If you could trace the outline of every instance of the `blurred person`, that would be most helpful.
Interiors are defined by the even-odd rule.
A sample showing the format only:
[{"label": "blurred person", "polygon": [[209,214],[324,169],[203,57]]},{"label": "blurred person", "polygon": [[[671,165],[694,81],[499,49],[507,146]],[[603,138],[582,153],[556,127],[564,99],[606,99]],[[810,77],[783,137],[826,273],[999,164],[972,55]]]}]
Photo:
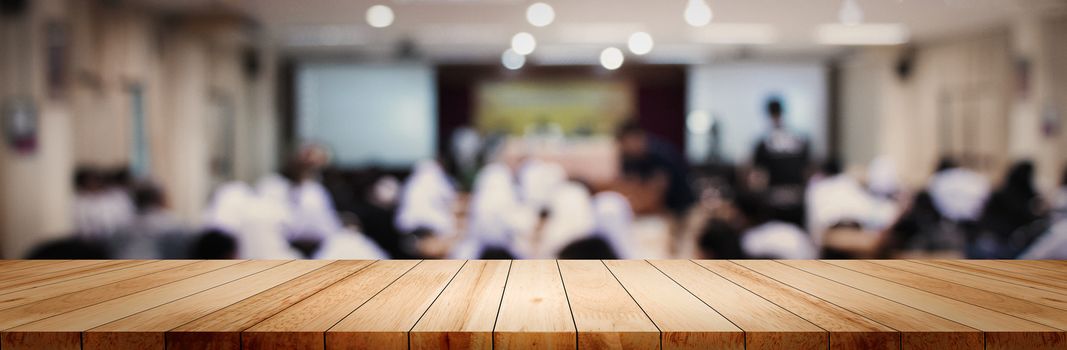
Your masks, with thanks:
[{"label": "blurred person", "polygon": [[524,161],[518,171],[518,182],[520,189],[520,195],[522,200],[526,205],[539,211],[545,210],[551,201],[551,197],[557,189],[563,186],[567,181],[567,174],[563,167],[556,163],[531,158]]},{"label": "blurred person", "polygon": [[806,171],[810,161],[810,146],[808,140],[799,134],[788,129],[783,119],[784,109],[781,101],[773,97],[766,105],[766,112],[769,118],[771,128],[756,145],[753,154],[753,165],[766,174],[767,184],[766,195],[770,209],[779,213],[774,215],[799,226],[804,226],[804,187],[806,180]]},{"label": "blurred person", "polygon": [[372,260],[388,259],[391,257],[374,242],[361,233],[353,229],[345,228],[338,233],[330,236],[324,241],[321,247],[314,253],[313,258],[318,259],[349,259]]},{"label": "blurred person", "polygon": [[558,254],[558,259],[573,259],[577,260],[600,259],[619,259],[619,257],[610,243],[602,237],[598,236],[592,236],[580,239],[572,242],[563,247]]},{"label": "blurred person", "polygon": [[92,259],[96,260],[113,258],[107,245],[98,240],[89,240],[79,237],[69,237],[47,242],[34,248],[26,255],[25,259]]},{"label": "blurred person", "polygon": [[452,181],[448,176],[439,162],[428,159],[417,164],[412,173],[405,181],[401,190],[395,221],[396,230],[402,235],[406,235],[408,243],[404,245],[411,255],[422,254],[416,251],[420,240],[427,239],[435,239],[450,240],[458,236],[456,210],[458,195]]},{"label": "blurred person", "polygon": [[[466,235],[451,252],[452,258],[472,259],[480,257],[487,252],[506,252],[508,256],[522,258],[529,253],[524,248],[516,246],[516,241],[523,236],[528,236],[537,225],[538,213],[521,202],[512,164],[517,164],[513,161],[492,162],[484,167],[477,175],[471,196]],[[505,256],[501,253],[497,256]]]},{"label": "blurred person", "polygon": [[883,155],[872,160],[868,167],[867,174],[867,188],[871,193],[880,198],[889,199],[896,199],[899,195],[901,188],[898,170],[895,162],[890,158]]},{"label": "blurred person", "polygon": [[[375,245],[374,249],[384,250],[385,254],[394,258],[407,258],[417,256],[404,242],[402,233],[398,229],[396,221],[401,192],[399,181],[393,175],[383,175],[374,172],[366,176],[371,181],[354,192],[358,194],[353,207],[358,227],[346,228],[342,230],[343,242],[355,233],[370,240],[368,243]],[[325,242],[330,242],[333,237],[328,235]]]},{"label": "blurred person", "polygon": [[210,229],[202,232],[196,239],[191,247],[190,256],[194,259],[206,259],[210,260],[219,259],[234,259],[238,257],[238,243],[232,236],[221,230]]},{"label": "blurred person", "polygon": [[[631,119],[624,122],[618,128],[616,136],[621,158],[621,174],[626,182],[636,183],[639,187],[656,191],[655,197],[676,217],[682,217],[696,199],[688,182],[687,170],[679,152],[664,141],[646,132],[636,121]],[[638,205],[633,206],[647,207],[647,205]]]},{"label": "blurred person", "polygon": [[1037,221],[1046,215],[1046,206],[1034,185],[1034,164],[1029,161],[1018,161],[1010,168],[1003,182],[991,196],[985,206],[980,220],[982,233],[972,240],[969,256],[976,258],[1012,258],[1021,250],[1020,245],[1028,243],[1045,230],[1044,223]]},{"label": "blurred person", "polygon": [[983,208],[990,193],[990,186],[988,180],[982,175],[974,171],[960,166],[952,159],[947,157],[940,160],[936,172],[926,188],[934,205],[941,215],[951,220],[959,222],[968,221],[975,221],[980,218]]},{"label": "blurred person", "polygon": [[[329,153],[324,147],[314,144],[309,144],[301,148],[282,173],[288,193],[286,199],[289,204],[292,215],[290,224],[287,228],[286,236],[292,242],[314,245],[341,229],[342,225],[330,195],[319,179],[320,172],[329,162],[330,157]],[[274,181],[275,186],[282,186],[282,182]],[[280,189],[272,189],[276,192]]]},{"label": "blurred person", "polygon": [[634,213],[626,197],[616,192],[600,192],[593,197],[593,206],[596,223],[595,233],[607,242],[616,256],[621,259],[636,259],[641,257],[637,255],[638,248],[632,229],[634,217]]},{"label": "blurred person", "polygon": [[894,202],[874,196],[863,187],[858,180],[843,171],[841,164],[835,158],[825,162],[819,177],[812,179],[806,191],[805,197],[808,231],[817,246],[822,246],[825,234],[830,228],[843,224],[855,224],[858,228],[871,233],[881,232],[894,221],[898,213]]},{"label": "blurred person", "polygon": [[244,259],[296,259],[301,257],[300,253],[292,249],[286,238],[286,230],[291,221],[292,213],[285,200],[285,183],[278,184],[274,181],[284,181],[270,177],[261,180],[257,186],[259,193],[244,183],[232,182],[221,185],[215,190],[205,212],[204,221],[207,228],[231,234],[236,241],[236,257]]},{"label": "blurred person", "polygon": [[1067,167],[1065,167],[1059,187],[1054,195],[1050,205],[1051,212],[1053,221],[1057,221],[1067,219]]},{"label": "blurred person", "polygon": [[591,237],[596,226],[593,205],[589,191],[583,186],[573,182],[562,185],[552,193],[548,207],[547,219],[541,232],[537,246],[537,258],[552,258],[557,257],[561,250],[570,243],[586,238]]},{"label": "blurred person", "polygon": [[112,239],[112,246],[116,258],[125,259],[166,259],[187,258],[185,254],[188,250],[189,238],[180,222],[166,209],[166,200],[162,189],[151,183],[142,183],[134,187],[133,195],[136,212],[131,224]]},{"label": "blurred person", "polygon": [[449,149],[450,160],[454,168],[454,175],[461,188],[468,189],[473,182],[475,175],[479,169],[479,157],[483,142],[480,134],[474,129],[467,126],[456,128],[452,133],[450,140]]},{"label": "blurred person", "polygon": [[795,224],[773,216],[773,212],[759,199],[748,196],[743,196],[737,199],[737,205],[747,224],[745,229],[740,238],[740,246],[745,256],[749,258],[774,259],[814,259],[819,257],[818,252],[810,236]]},{"label": "blurred person", "polygon": [[104,239],[125,228],[131,223],[134,213],[133,205],[128,192],[111,181],[106,174],[96,169],[88,168],[81,168],[75,172],[75,195],[72,209],[74,230],[79,236],[89,239]]}]

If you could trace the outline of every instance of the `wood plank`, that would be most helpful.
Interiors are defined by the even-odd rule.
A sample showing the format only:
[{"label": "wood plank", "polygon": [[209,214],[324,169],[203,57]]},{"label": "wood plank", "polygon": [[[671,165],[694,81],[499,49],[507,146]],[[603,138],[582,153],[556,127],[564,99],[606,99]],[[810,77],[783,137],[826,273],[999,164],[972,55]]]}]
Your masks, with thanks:
[{"label": "wood plank", "polygon": [[427,260],[415,267],[335,325],[326,332],[326,348],[333,349],[369,350],[374,349],[408,349],[408,333],[454,277],[465,263],[465,260]]},{"label": "wood plank", "polygon": [[781,263],[876,294],[899,303],[921,309],[945,318],[984,331],[986,340],[986,349],[1017,349],[1021,347],[1031,349],[1061,349],[1067,346],[1067,334],[1054,328],[956,300],[874,277],[820,261],[782,261]]},{"label": "wood plank", "polygon": [[324,260],[300,260],[288,262],[159,306],[91,329],[83,333],[83,350],[125,349],[129,350],[146,349],[165,349],[165,332],[217,310],[252,296],[268,289],[322,267],[332,262]]},{"label": "wood plank", "polygon": [[52,273],[69,269],[89,266],[106,262],[105,260],[63,260],[59,261],[47,261],[39,264],[31,269],[23,268],[7,271],[0,272],[0,280],[5,281],[15,281],[22,278],[31,277],[42,274]]},{"label": "wood plank", "polygon": [[901,332],[901,346],[905,349],[934,349],[951,348],[984,349],[983,335],[976,329],[948,320],[919,308],[913,308],[844,283],[840,283],[771,260],[738,260],[733,262],[740,265],[849,310]]},{"label": "wood plank", "polygon": [[662,349],[744,349],[744,333],[728,320],[647,262],[638,260],[617,260],[603,262],[662,332],[661,343]]},{"label": "wood plank", "polygon": [[817,326],[702,267],[688,260],[660,260],[649,262],[745,332],[745,349],[828,349],[828,333]]},{"label": "wood plank", "polygon": [[507,284],[503,294],[499,313],[494,332],[494,349],[527,349],[532,348],[555,349],[573,349],[577,347],[576,330],[557,262],[550,260],[518,260],[513,262]]},{"label": "wood plank", "polygon": [[1061,260],[1007,260],[1013,263],[1035,267],[1058,272],[1062,274],[1067,278],[1067,261]]},{"label": "wood plank", "polygon": [[601,261],[593,260],[562,260],[558,263],[576,326],[578,339],[578,347],[582,349],[643,349],[658,348],[660,343],[660,331]]},{"label": "wood plank", "polygon": [[6,330],[21,325],[110,300],[122,297],[139,292],[236,264],[238,261],[203,261],[163,270],[146,275],[80,291],[26,304],[0,311],[0,330]]},{"label": "wood plank", "polygon": [[219,310],[169,331],[166,335],[166,349],[173,350],[213,349],[218,350],[239,350],[241,346],[241,332],[322,290],[348,276],[370,265],[374,261],[346,260],[335,262],[272,288],[254,296]]},{"label": "wood plank", "polygon": [[6,273],[29,268],[35,268],[55,264],[65,263],[72,260],[2,260],[5,264],[0,267],[0,274]]},{"label": "wood plank", "polygon": [[190,260],[169,260],[167,261],[153,261],[145,264],[122,268],[98,274],[68,280],[47,285],[0,295],[0,310],[3,310],[71,293],[78,292],[113,283],[194,263]]},{"label": "wood plank", "polygon": [[4,337],[3,350],[20,349],[16,347],[9,347],[6,341],[9,337],[21,339],[21,343],[32,349],[56,349],[67,342],[57,344],[49,343],[56,337],[64,336],[81,340],[81,333],[87,330],[213,287],[281,264],[284,261],[243,261],[236,264],[171,283],[65,313],[10,329],[3,332]]},{"label": "wood plank", "polygon": [[855,261],[835,260],[828,263],[868,275],[876,277],[901,285],[986,308],[995,311],[1063,330],[1067,330],[1067,311],[988,291],[921,275],[887,266],[866,261]]},{"label": "wood plank", "polygon": [[500,260],[472,260],[467,262],[453,280],[430,307],[409,334],[410,348],[422,350],[439,349],[476,349],[487,350],[492,349],[492,335],[503,292],[505,287],[512,262]]},{"label": "wood plank", "polygon": [[1067,282],[1067,269],[1049,269],[1039,266],[1037,261],[1001,260],[968,260],[967,262],[973,264],[990,267],[1012,272],[1025,274],[1033,277],[1042,278],[1048,278],[1063,282]]},{"label": "wood plank", "polygon": [[325,345],[325,334],[327,330],[421,262],[417,260],[391,260],[389,261],[378,261],[261,322],[241,333],[242,347],[252,349],[266,348],[271,349],[323,349]]},{"label": "wood plank", "polygon": [[[901,336],[896,330],[829,302],[729,261],[698,260],[694,263],[719,275],[733,283],[740,285],[767,300],[792,312],[829,332],[829,349],[901,349]],[[980,333],[973,331],[976,348],[980,348]],[[853,289],[852,292],[863,293]]]},{"label": "wood plank", "polygon": [[47,284],[80,277],[85,273],[96,271],[100,272],[101,267],[105,269],[112,267],[127,265],[129,261],[86,260],[82,261],[74,261],[58,265],[48,265],[40,268],[30,269],[25,269],[12,272],[8,278],[0,277],[0,281],[5,281],[4,285],[0,285],[0,293],[8,293]]},{"label": "wood plank", "polygon": [[1045,290],[1030,288],[994,279],[989,279],[969,274],[956,272],[936,266],[926,265],[911,261],[899,260],[876,260],[872,261],[892,268],[967,286],[1014,297],[1067,311],[1067,296]]},{"label": "wood plank", "polygon": [[969,264],[956,260],[914,260],[915,262],[925,264],[936,266],[959,272],[967,273],[985,278],[994,279],[1025,286],[1031,288],[1040,289],[1064,295],[1067,295],[1067,286],[1061,286],[1056,281],[1040,278],[984,266]]}]

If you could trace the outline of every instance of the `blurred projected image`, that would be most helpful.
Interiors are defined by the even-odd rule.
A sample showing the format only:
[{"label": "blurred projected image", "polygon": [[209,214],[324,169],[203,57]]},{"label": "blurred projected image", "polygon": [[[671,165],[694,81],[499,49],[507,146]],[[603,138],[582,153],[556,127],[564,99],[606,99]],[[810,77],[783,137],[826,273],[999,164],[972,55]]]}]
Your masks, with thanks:
[{"label": "blurred projected image", "polygon": [[598,81],[576,80],[572,81],[504,81],[482,82],[477,89],[477,108],[475,123],[478,130],[489,133],[497,132],[515,135],[610,135],[618,124],[633,113],[634,101],[631,84],[621,81]]}]

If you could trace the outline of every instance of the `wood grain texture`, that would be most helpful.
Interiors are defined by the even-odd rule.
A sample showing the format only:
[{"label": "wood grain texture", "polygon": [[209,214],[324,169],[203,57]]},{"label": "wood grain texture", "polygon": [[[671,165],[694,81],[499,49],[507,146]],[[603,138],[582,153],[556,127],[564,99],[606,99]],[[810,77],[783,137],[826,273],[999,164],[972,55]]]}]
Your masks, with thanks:
[{"label": "wood grain texture", "polygon": [[165,332],[217,310],[326,265],[332,261],[306,260],[288,262],[229,282],[139,313],[91,329],[83,333],[83,349],[88,350],[124,349],[128,350],[145,349],[165,349]]},{"label": "wood grain texture", "polygon": [[162,286],[191,277],[236,264],[239,261],[203,261],[184,265],[109,284],[26,304],[0,311],[0,331],[9,329],[18,326],[114,299],[124,297],[139,292]]},{"label": "wood grain texture", "polygon": [[913,261],[895,260],[878,260],[873,262],[898,270],[909,272],[967,286],[1014,297],[1067,311],[1067,295],[1061,294],[1039,289],[1026,288],[1019,285],[995,279],[990,279],[964,273],[957,273],[948,269],[919,263]]},{"label": "wood grain texture", "polygon": [[662,333],[661,344],[663,349],[744,349],[744,333],[736,326],[702,301],[658,270],[648,262],[636,260],[624,261],[603,261],[609,269],[648,315]]},{"label": "wood grain texture", "polygon": [[[4,331],[4,333],[21,333],[28,344],[34,345],[33,335],[38,332],[52,333],[57,332],[65,332],[80,338],[82,332],[101,325],[169,302],[206,289],[264,270],[282,263],[281,261],[244,261],[239,263],[161,286],[89,306],[17,327]],[[52,344],[40,343],[29,348],[48,349]],[[4,350],[12,349],[3,345]]]},{"label": "wood grain texture", "polygon": [[728,261],[718,261],[701,260],[693,262],[704,268],[757,294],[761,297],[803,318],[829,332],[829,349],[901,349],[900,334],[895,330],[822,299],[801,291],[788,285]]},{"label": "wood grain texture", "polygon": [[646,349],[659,347],[660,331],[601,261],[593,260],[562,260],[558,262],[578,333],[578,347],[584,349]]},{"label": "wood grain texture", "polygon": [[1067,336],[1060,330],[988,309],[871,276],[820,261],[784,261],[783,263],[866,291],[903,304],[924,310],[950,320],[981,330],[985,333],[986,349],[1016,349],[1022,347],[1030,349],[1055,349],[1067,347]]},{"label": "wood grain texture", "polygon": [[[36,287],[93,274],[145,263],[148,261],[134,261],[124,260],[108,261],[93,260],[91,261],[78,261],[60,265],[51,265],[38,269],[21,270],[12,272],[10,277],[0,277],[0,281],[5,281],[0,287],[0,294],[12,292]],[[42,270],[55,270],[53,271],[40,271]]]},{"label": "wood grain texture", "polygon": [[828,345],[828,335],[826,331],[755,294],[690,261],[682,260],[661,260],[649,262],[733,323],[745,332],[745,348],[750,350],[765,349],[779,349],[787,347],[794,349],[826,349]]},{"label": "wood grain texture", "polygon": [[144,264],[122,268],[106,272],[63,281],[0,295],[0,310],[2,310],[43,300],[58,296],[82,291],[101,286],[182,266],[194,263],[190,260],[174,260],[170,261],[155,261]]},{"label": "wood grain texture", "polygon": [[19,270],[27,268],[35,268],[48,265],[65,263],[71,260],[0,260],[4,264],[0,266],[0,274]]},{"label": "wood grain texture", "polygon": [[974,305],[980,305],[988,309],[1062,330],[1067,329],[1067,311],[1023,300],[1019,298],[1004,295],[917,274],[866,261],[828,261],[828,263],[858,272],[890,281],[894,283]]},{"label": "wood grain texture", "polygon": [[1040,279],[1050,279],[1056,286],[1067,288],[1067,271],[1051,270],[1034,266],[1017,261],[999,260],[966,260],[961,262],[967,264],[975,265],[997,269]]},{"label": "wood grain texture", "polygon": [[822,299],[901,332],[901,346],[905,349],[939,349],[946,348],[969,349],[983,349],[984,345],[983,334],[978,330],[924,311],[919,308],[910,307],[851,286],[802,271],[775,261],[763,260],[739,260],[733,262],[751,270],[781,282],[809,294]]},{"label": "wood grain texture", "polygon": [[940,267],[958,272],[974,275],[982,278],[995,279],[1031,288],[1040,289],[1065,295],[1067,295],[1067,287],[1060,286],[1058,282],[1003,270],[984,266],[969,264],[955,260],[918,260],[914,262]]},{"label": "wood grain texture", "polygon": [[276,286],[268,290],[173,329],[166,334],[167,350],[192,350],[196,349],[237,350],[241,348],[241,332],[295,304],[350,275],[370,265],[372,261],[347,260],[338,261]]},{"label": "wood grain texture", "polygon": [[574,349],[577,345],[576,330],[557,262],[549,260],[522,260],[513,262],[507,285],[504,291],[494,333],[494,348],[503,349],[527,349],[531,348],[550,349]]},{"label": "wood grain texture", "polygon": [[326,332],[326,347],[330,349],[362,350],[383,349],[408,349],[408,333],[461,268],[466,261],[460,260],[434,260],[421,263],[335,325]]},{"label": "wood grain texture", "polygon": [[477,261],[468,261],[417,323],[410,333],[410,348],[422,350],[439,349],[492,349],[492,334],[501,300],[512,262],[499,260]]},{"label": "wood grain texture", "polygon": [[325,349],[325,332],[334,325],[421,262],[416,260],[394,260],[392,261],[378,261],[267,319],[255,325],[241,333],[242,347],[249,349]]}]

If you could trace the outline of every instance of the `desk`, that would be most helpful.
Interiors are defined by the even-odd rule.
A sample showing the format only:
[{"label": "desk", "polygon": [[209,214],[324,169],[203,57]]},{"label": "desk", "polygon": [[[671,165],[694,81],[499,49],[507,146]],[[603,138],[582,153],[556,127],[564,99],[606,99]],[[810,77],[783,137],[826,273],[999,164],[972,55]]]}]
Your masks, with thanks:
[{"label": "desk", "polygon": [[590,349],[1067,349],[1067,261],[876,260],[830,261],[709,260],[527,261],[490,260],[298,261],[12,261],[0,261],[0,349],[406,349],[525,349],[529,348]]}]

